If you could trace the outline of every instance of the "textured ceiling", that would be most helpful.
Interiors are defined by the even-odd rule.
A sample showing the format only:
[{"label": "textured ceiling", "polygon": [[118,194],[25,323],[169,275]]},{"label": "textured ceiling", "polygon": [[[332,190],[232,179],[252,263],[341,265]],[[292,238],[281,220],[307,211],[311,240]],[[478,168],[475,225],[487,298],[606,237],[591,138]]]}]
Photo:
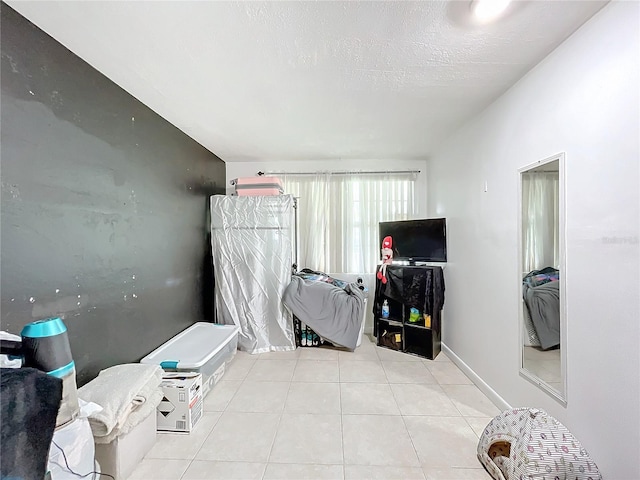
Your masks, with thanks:
[{"label": "textured ceiling", "polygon": [[39,2],[8,0],[8,4],[184,132],[227,161],[260,160],[381,159],[427,158],[442,141],[465,121],[492,102],[607,3],[597,1],[516,1],[500,22],[480,27],[469,22],[469,1],[381,2],[215,2],[53,1]]}]

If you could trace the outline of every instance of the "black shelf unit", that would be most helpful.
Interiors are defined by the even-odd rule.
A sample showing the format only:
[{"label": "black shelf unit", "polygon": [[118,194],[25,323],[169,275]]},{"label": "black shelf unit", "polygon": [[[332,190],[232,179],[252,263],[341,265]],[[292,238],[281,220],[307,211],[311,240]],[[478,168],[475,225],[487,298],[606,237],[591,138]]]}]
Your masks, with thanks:
[{"label": "black shelf unit", "polygon": [[402,322],[383,318],[377,318],[374,326],[375,334],[377,338],[377,345],[386,347],[387,348],[398,351],[404,351],[404,326]]},{"label": "black shelf unit", "polygon": [[[441,315],[444,302],[444,279],[441,266],[389,265],[386,272],[387,284],[377,280],[374,305],[374,335],[378,339],[376,345],[434,360],[441,351]],[[382,318],[382,305],[386,299],[389,306],[389,318]],[[418,310],[420,317],[415,323],[410,321],[411,308]],[[425,320],[427,314],[429,319]]]}]

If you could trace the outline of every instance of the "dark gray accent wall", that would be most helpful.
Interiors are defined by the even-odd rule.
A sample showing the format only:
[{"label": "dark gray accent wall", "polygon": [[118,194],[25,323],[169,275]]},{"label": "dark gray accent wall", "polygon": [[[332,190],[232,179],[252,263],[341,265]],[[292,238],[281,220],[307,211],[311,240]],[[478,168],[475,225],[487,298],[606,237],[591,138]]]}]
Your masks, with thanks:
[{"label": "dark gray accent wall", "polygon": [[25,323],[52,316],[61,316],[67,326],[80,386],[94,377],[101,369],[118,363],[135,362],[175,334],[197,321],[213,320],[211,263],[207,231],[208,195],[225,193],[225,163],[158,115],[3,3],[1,9],[1,313],[2,329],[18,335]]}]

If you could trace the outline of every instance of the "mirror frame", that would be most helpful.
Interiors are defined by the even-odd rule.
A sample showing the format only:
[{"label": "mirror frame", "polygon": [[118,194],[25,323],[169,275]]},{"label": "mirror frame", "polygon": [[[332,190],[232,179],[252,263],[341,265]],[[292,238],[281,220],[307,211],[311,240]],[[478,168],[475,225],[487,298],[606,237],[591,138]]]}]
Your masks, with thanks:
[{"label": "mirror frame", "polygon": [[[519,310],[518,314],[519,322],[519,375],[540,388],[564,406],[566,406],[568,397],[567,366],[567,348],[568,342],[567,334],[566,289],[567,270],[566,259],[566,191],[565,152],[551,156],[518,169],[518,257],[517,264],[518,268],[519,302]],[[560,278],[560,343],[561,381],[563,392],[559,391],[524,367],[524,337],[525,333],[524,320],[524,301],[522,296],[523,249],[522,226],[522,177],[524,172],[554,161],[558,161],[559,179],[559,268],[561,273]]]}]

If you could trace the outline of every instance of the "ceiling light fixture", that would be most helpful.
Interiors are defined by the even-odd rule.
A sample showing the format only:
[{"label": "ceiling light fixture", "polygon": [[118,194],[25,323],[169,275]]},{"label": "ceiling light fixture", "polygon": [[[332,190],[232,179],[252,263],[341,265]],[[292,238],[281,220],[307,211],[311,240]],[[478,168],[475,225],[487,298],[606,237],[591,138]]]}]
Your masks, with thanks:
[{"label": "ceiling light fixture", "polygon": [[476,20],[483,23],[489,22],[497,18],[505,11],[511,0],[473,0],[471,3],[471,12]]}]

